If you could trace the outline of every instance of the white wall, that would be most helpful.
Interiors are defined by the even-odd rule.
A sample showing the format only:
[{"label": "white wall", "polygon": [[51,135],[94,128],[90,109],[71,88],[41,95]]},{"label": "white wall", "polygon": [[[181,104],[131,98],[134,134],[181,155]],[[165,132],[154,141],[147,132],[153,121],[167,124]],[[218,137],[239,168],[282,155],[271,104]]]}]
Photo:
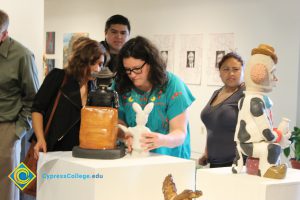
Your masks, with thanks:
[{"label": "white wall", "polygon": [[42,61],[44,37],[43,38],[44,32],[44,0],[0,0],[0,9],[4,10],[8,14],[10,18],[10,24],[8,30],[11,37],[20,42],[34,53],[36,61],[38,67],[40,83],[42,80]]},{"label": "white wall", "polygon": [[[300,69],[298,69],[298,79],[297,83],[298,89],[298,94],[297,92],[298,96],[297,94],[298,99],[297,100],[298,104],[297,109],[297,120],[295,124],[299,127],[300,127],[300,79],[299,81],[300,75]],[[299,54],[299,64],[300,62],[300,52],[298,52]]]},{"label": "white wall", "polygon": [[[210,33],[235,33],[235,43],[237,50],[246,61],[249,57],[251,49],[262,43],[268,43],[274,46],[279,57],[278,70],[278,76],[280,80],[278,86],[270,95],[275,105],[273,111],[275,125],[280,121],[281,116],[286,116],[292,120],[292,126],[296,123],[297,105],[297,94],[299,86],[298,80],[299,62],[300,15],[298,9],[300,5],[296,0],[281,1],[277,0],[256,0],[250,1],[228,0],[185,0],[159,0],[90,0],[85,2],[70,0],[45,0],[45,31],[56,31],[56,53],[53,57],[57,59],[56,64],[62,66],[62,45],[63,33],[74,32],[88,32],[92,38],[99,40],[104,39],[104,25],[107,18],[114,14],[123,14],[129,18],[132,26],[132,36],[141,35],[151,38],[154,34],[192,34],[203,33],[205,38]],[[207,46],[207,40],[204,40],[202,79],[200,86],[190,85],[190,88],[197,99],[190,111],[190,117],[192,132],[192,149],[196,154],[202,152],[205,144],[205,132],[200,117],[200,112],[210,97],[212,93],[217,87],[207,86],[206,72]]]}]

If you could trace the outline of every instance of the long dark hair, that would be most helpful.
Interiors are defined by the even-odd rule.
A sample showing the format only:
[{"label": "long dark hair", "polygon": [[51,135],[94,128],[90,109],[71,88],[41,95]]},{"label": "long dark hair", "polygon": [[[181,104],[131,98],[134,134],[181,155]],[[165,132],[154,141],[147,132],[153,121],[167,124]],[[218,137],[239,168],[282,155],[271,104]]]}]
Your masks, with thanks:
[{"label": "long dark hair", "polygon": [[164,88],[168,80],[166,72],[166,65],[162,59],[159,50],[147,39],[138,35],[137,37],[130,39],[122,48],[119,53],[118,64],[117,74],[116,79],[116,87],[117,91],[121,94],[125,93],[131,90],[134,86],[132,82],[129,78],[125,71],[123,63],[123,59],[131,57],[145,61],[146,63],[150,65],[150,69],[148,77],[148,80],[152,83],[153,87]]},{"label": "long dark hair", "polygon": [[83,81],[90,75],[90,70],[89,66],[93,65],[98,61],[102,54],[103,55],[105,56],[106,51],[104,47],[98,42],[87,37],[80,37],[73,43],[71,55],[70,55],[66,69],[66,73],[70,76],[74,77],[77,81],[81,83]]}]

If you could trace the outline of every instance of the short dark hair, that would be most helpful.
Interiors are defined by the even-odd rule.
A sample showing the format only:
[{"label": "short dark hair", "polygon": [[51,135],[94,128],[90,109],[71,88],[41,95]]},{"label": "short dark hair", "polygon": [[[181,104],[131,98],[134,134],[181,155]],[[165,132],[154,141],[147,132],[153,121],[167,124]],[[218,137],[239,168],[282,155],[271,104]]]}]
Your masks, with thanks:
[{"label": "short dark hair", "polygon": [[9,18],[7,14],[8,13],[6,13],[2,10],[0,10],[0,33],[7,30],[9,23]]},{"label": "short dark hair", "polygon": [[129,34],[131,29],[129,20],[125,17],[121,15],[117,14],[118,15],[114,15],[107,19],[105,26],[105,32],[107,32],[107,31],[111,26],[111,25],[115,24],[119,24],[126,25],[128,29],[129,32]]},{"label": "short dark hair", "polygon": [[105,49],[100,43],[87,37],[81,37],[74,41],[72,48],[72,51],[69,58],[68,59],[68,63],[66,69],[66,73],[71,76],[75,78],[78,82],[82,82],[87,76],[89,76],[90,71],[89,66],[93,65],[98,61],[101,56],[101,55],[105,55],[106,50]]},{"label": "short dark hair", "polygon": [[241,56],[234,52],[230,52],[228,53],[222,57],[221,61],[218,63],[218,68],[220,69],[224,62],[229,59],[232,58],[233,58],[240,62],[242,66],[244,65],[243,58],[242,60]]},{"label": "short dark hair", "polygon": [[140,36],[131,39],[127,42],[125,44],[120,51],[118,57],[118,66],[116,79],[116,87],[117,91],[121,94],[128,92],[130,89],[135,88],[133,84],[126,73],[123,63],[123,59],[126,58],[132,57],[136,59],[140,59],[150,65],[150,70],[148,76],[149,81],[152,83],[153,87],[164,89],[168,80],[167,76],[166,67],[166,63],[162,59],[159,51],[156,46],[152,44],[149,40]]}]

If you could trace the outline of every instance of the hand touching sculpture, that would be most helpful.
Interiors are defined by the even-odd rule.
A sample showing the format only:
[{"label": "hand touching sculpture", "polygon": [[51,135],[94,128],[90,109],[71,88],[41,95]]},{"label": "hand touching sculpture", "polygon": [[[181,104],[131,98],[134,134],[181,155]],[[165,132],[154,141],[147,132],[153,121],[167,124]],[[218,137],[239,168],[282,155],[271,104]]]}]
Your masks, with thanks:
[{"label": "hand touching sculpture", "polygon": [[284,148],[288,143],[289,133],[287,126],[283,122],[278,129],[273,129],[272,115],[271,110],[272,102],[266,94],[266,93],[271,92],[277,80],[275,74],[277,59],[274,49],[268,45],[259,45],[259,47],[252,50],[252,55],[245,69],[245,84],[246,86],[245,97],[240,100],[239,105],[239,112],[238,121],[235,134],[235,140],[237,144],[237,155],[232,168],[233,173],[239,173],[243,167],[242,154],[252,157],[259,158],[259,175],[266,177],[280,179],[284,178],[286,174],[286,165],[277,165],[281,151],[281,144]]},{"label": "hand touching sculpture", "polygon": [[132,105],[133,109],[136,113],[136,126],[134,127],[128,127],[128,128],[122,125],[119,125],[119,126],[123,131],[128,133],[129,132],[133,137],[133,143],[132,145],[133,151],[141,152],[144,150],[141,146],[140,142],[141,138],[141,135],[144,133],[151,132],[149,128],[146,127],[147,121],[148,121],[148,117],[153,108],[154,104],[153,102],[148,103],[143,110],[139,104],[134,102]]}]

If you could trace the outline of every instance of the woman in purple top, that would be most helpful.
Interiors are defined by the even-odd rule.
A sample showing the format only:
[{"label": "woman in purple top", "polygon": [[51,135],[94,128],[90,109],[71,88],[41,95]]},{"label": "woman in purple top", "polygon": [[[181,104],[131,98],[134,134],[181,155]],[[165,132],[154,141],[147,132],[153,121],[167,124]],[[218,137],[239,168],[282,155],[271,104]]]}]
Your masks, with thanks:
[{"label": "woman in purple top", "polygon": [[219,63],[218,66],[220,73],[220,77],[225,86],[215,91],[208,103],[202,111],[201,114],[201,118],[207,129],[207,141],[204,154],[199,158],[198,163],[201,165],[205,165],[210,162],[210,168],[231,166],[235,156],[236,145],[234,141],[234,136],[238,115],[238,101],[243,95],[244,88],[243,79],[243,61],[241,57],[235,53],[232,52],[225,55]]}]

